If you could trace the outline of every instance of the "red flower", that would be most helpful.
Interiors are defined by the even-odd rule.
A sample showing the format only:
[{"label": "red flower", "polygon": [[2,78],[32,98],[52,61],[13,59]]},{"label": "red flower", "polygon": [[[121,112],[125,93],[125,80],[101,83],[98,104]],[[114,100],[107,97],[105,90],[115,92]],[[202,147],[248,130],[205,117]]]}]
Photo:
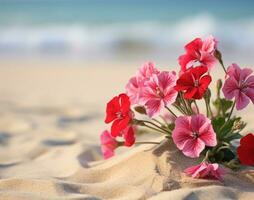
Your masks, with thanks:
[{"label": "red flower", "polygon": [[240,141],[240,145],[237,149],[237,153],[240,161],[241,161],[241,163],[245,165],[254,166],[254,135],[251,133],[249,133],[249,134],[243,137]]},{"label": "red flower", "polygon": [[202,40],[201,38],[197,38],[192,41],[185,46],[185,50],[186,52],[185,54],[180,56],[179,59],[179,63],[181,66],[181,72],[185,72],[188,68],[193,67],[195,62],[199,62],[202,65],[207,66],[209,70],[210,69],[214,67],[216,63],[216,59],[214,55],[215,49],[216,51],[218,41],[212,36],[210,36]]},{"label": "red flower", "polygon": [[175,88],[178,91],[185,91],[184,96],[184,98],[189,99],[201,99],[203,96],[211,81],[212,80],[210,75],[204,75],[208,70],[208,68],[204,66],[197,66],[199,67],[191,68],[183,73],[177,81]]},{"label": "red flower", "polygon": [[122,132],[122,135],[124,139],[124,146],[131,147],[135,142],[135,134],[133,126],[130,126]]},{"label": "red flower", "polygon": [[119,94],[121,95],[115,97],[110,101],[107,103],[106,114],[105,123],[108,123],[113,122],[112,126],[111,127],[111,135],[114,137],[121,136],[121,132],[127,127],[132,118],[132,113],[130,107],[130,102],[129,97],[125,94]]}]

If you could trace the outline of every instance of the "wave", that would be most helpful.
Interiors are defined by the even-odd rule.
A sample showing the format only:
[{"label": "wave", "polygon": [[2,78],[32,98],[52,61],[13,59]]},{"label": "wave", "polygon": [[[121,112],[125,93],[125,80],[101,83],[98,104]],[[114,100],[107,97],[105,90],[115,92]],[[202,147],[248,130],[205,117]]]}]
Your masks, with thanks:
[{"label": "wave", "polygon": [[63,26],[54,25],[48,26],[10,26],[0,27],[0,56],[64,56],[86,58],[98,58],[98,56],[113,58],[117,56],[132,55],[142,55],[169,56],[169,51],[172,57],[180,54],[183,50],[183,45],[187,42],[195,37],[203,37],[212,34],[218,38],[220,42],[220,47],[230,53],[245,52],[249,52],[254,50],[254,19],[248,19],[236,21],[219,21],[209,14],[204,13],[191,18],[169,23],[161,23],[156,21],[129,23],[121,23],[93,25],[75,24],[67,24]]}]

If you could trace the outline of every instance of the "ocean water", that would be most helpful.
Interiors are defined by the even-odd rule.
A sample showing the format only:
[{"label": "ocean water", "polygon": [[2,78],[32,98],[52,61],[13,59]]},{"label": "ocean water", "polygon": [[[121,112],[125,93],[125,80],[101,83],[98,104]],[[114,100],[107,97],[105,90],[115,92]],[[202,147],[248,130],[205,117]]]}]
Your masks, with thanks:
[{"label": "ocean water", "polygon": [[51,0],[0,0],[0,57],[31,57],[54,58],[72,58],[86,60],[102,59],[115,60],[124,59],[128,60],[143,59],[176,59],[183,51],[183,44],[195,37],[204,37],[211,34],[218,38],[220,47],[224,51],[228,58],[244,59],[246,63],[254,63],[253,55],[254,49],[254,1],[248,0],[237,1],[233,0],[215,0],[211,1],[199,0],[127,0]]}]

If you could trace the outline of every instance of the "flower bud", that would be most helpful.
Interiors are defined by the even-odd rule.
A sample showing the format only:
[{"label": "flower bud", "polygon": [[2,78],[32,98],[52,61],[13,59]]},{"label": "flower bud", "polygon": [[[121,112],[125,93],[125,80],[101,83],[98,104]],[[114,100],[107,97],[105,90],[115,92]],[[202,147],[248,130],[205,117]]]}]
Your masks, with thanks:
[{"label": "flower bud", "polygon": [[220,51],[216,49],[214,53],[214,55],[219,61],[220,63],[222,60],[222,55]]},{"label": "flower bud", "polygon": [[216,86],[217,90],[217,97],[220,98],[220,91],[222,87],[222,81],[223,80],[219,79],[218,78]]},{"label": "flower bud", "polygon": [[244,122],[239,120],[240,121],[235,121],[232,128],[233,131],[240,130],[241,130],[246,126],[246,122],[245,124]]},{"label": "flower bud", "polygon": [[222,81],[223,80],[219,79],[217,81],[217,90],[221,90],[222,86]]},{"label": "flower bud", "polygon": [[145,114],[146,116],[146,113],[147,115],[146,110],[144,106],[137,106],[133,108],[135,109],[134,110],[139,113],[141,114]]},{"label": "flower bud", "polygon": [[208,88],[205,93],[204,96],[205,100],[209,103],[210,102],[211,94],[211,90]]}]

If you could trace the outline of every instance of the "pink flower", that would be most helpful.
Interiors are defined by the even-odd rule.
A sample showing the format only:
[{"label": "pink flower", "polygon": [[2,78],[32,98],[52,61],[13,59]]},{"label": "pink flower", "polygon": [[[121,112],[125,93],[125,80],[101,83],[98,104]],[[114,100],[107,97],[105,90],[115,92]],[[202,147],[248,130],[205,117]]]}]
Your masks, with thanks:
[{"label": "pink flower", "polygon": [[137,76],[138,78],[143,80],[147,80],[154,74],[158,74],[159,72],[158,68],[157,70],[154,63],[150,62],[148,62],[149,63],[145,63],[143,66],[142,65],[139,69]]},{"label": "pink flower", "polygon": [[252,70],[248,68],[244,68],[242,69],[236,64],[234,63],[228,68],[227,73],[228,77],[225,82],[223,87],[222,90],[226,99],[231,99],[235,98],[236,104],[236,110],[240,110],[246,107],[250,102],[250,99],[254,104],[254,75],[251,75],[252,71]]},{"label": "pink flower", "polygon": [[222,181],[223,180],[223,176],[227,173],[222,168],[221,169],[217,163],[213,163],[213,164],[205,162],[202,162],[201,164],[187,168],[184,172],[188,175],[194,178],[204,178],[209,179],[218,180]]},{"label": "pink flower", "polygon": [[112,135],[111,133],[106,130],[102,132],[101,136],[100,134],[101,148],[102,152],[105,160],[106,159],[107,159],[113,156],[114,156],[114,151],[117,147],[122,146],[130,147],[131,146],[135,143],[135,136],[134,127],[130,126],[129,126],[120,132],[120,137],[123,137],[124,141],[117,141]]},{"label": "pink flower", "polygon": [[201,38],[197,38],[192,41],[185,46],[185,49],[186,53],[185,54],[180,56],[179,59],[179,63],[181,66],[181,72],[185,72],[188,68],[193,67],[194,63],[198,61],[200,64],[205,66],[209,69],[210,69],[215,66],[216,62],[216,59],[214,55],[214,51],[216,50],[218,41],[212,36],[208,36],[203,42]]},{"label": "pink flower", "polygon": [[133,106],[133,104],[137,104],[139,103],[139,99],[140,93],[143,83],[141,83],[136,76],[132,77],[131,78],[127,84],[125,88],[126,88],[126,92],[129,97],[130,101]]},{"label": "pink flower", "polygon": [[200,153],[204,150],[205,146],[209,146],[211,147],[216,146],[217,142],[216,137],[216,135],[211,124],[211,121],[203,115],[201,114],[196,114],[198,115],[186,116],[181,116],[176,119],[175,124],[175,128],[172,133],[172,137],[174,142],[178,148],[178,149],[182,150],[183,154],[189,157],[194,158],[199,157]]},{"label": "pink flower", "polygon": [[101,145],[101,149],[105,160],[106,159],[107,159],[113,156],[114,156],[114,150],[118,147],[118,143],[111,135],[106,129],[105,131],[103,131],[100,137]]},{"label": "pink flower", "polygon": [[131,77],[129,81],[126,86],[126,92],[129,97],[130,97],[130,101],[132,105],[135,104],[141,104],[140,100],[139,102],[140,96],[140,95],[142,92],[142,88],[143,88],[146,81],[148,81],[153,74],[157,74],[159,73],[159,69],[158,71],[155,66],[152,62],[147,62],[149,63],[146,63],[142,66],[140,68],[136,76]]},{"label": "pink flower", "polygon": [[157,116],[162,110],[165,106],[172,104],[175,100],[177,96],[177,92],[174,88],[174,87],[176,83],[176,76],[175,72],[161,72],[158,74],[153,74],[150,79],[150,80],[145,82],[145,86],[143,87],[142,92],[140,95],[140,101],[145,105],[148,116],[151,117]]}]

